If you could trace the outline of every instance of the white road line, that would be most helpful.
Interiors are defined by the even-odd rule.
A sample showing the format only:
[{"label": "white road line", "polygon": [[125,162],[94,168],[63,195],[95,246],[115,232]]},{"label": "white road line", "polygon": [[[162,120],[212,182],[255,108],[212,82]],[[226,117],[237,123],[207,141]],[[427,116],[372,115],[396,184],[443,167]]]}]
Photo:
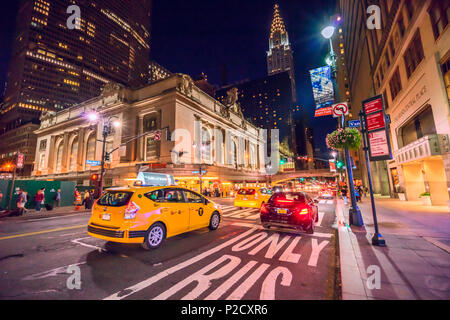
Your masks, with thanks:
[{"label": "white road line", "polygon": [[259,212],[256,214],[245,217],[245,219],[251,220],[258,219],[260,218],[260,214]]},{"label": "white road line", "polygon": [[89,248],[98,250],[100,252],[107,252],[107,250],[98,246],[87,244],[80,241],[81,240],[88,239],[92,239],[92,237],[85,237],[81,238],[75,239],[70,242],[72,242],[79,245]]},{"label": "white road line", "polygon": [[231,216],[233,218],[243,218],[245,219],[246,217],[255,213],[255,209],[250,209],[252,210],[246,210],[238,213]]},{"label": "white road line", "polygon": [[74,216],[78,216],[82,214],[88,215],[86,214],[89,214],[90,216],[91,212],[83,212],[81,213],[73,214],[61,216],[50,217],[44,218],[39,218],[27,219],[20,221],[23,222],[32,222],[37,221],[50,220],[54,219],[63,218]]},{"label": "white road line", "polygon": [[46,271],[34,274],[27,276],[22,279],[23,281],[27,281],[38,280],[50,277],[59,275],[60,274],[67,274],[67,270],[69,266],[79,266],[83,264],[86,264],[86,262],[79,262],[81,263],[77,263],[70,265],[59,267]]},{"label": "white road line", "polygon": [[325,214],[325,212],[319,211],[318,214],[319,218],[317,223],[314,225],[318,226],[321,226],[322,221]]},{"label": "white road line", "polygon": [[224,243],[213,248],[172,267],[157,274],[151,277],[132,286],[111,295],[105,298],[104,300],[120,300],[125,298],[146,288],[156,282],[170,275],[203,259],[233,244],[246,237],[257,229],[251,228],[245,232],[229,240]]},{"label": "white road line", "polygon": [[[249,223],[248,223],[234,222],[236,223],[232,223],[232,225],[237,226],[252,228],[254,228],[258,230],[268,230],[263,227],[262,226]],[[324,238],[331,238],[332,236],[332,234],[316,232],[313,233],[315,234],[312,234],[300,233],[305,236],[319,237]],[[289,230],[292,231],[294,230]]]},{"label": "white road line", "polygon": [[248,212],[254,210],[253,208],[249,208],[251,209],[247,209],[239,210],[228,213],[223,214],[223,216],[228,217],[236,215],[242,213]]},{"label": "white road line", "polygon": [[321,200],[320,199],[319,204],[325,204],[326,202],[326,200]]},{"label": "white road line", "polygon": [[334,201],[332,200],[327,200],[327,204],[333,204]]}]

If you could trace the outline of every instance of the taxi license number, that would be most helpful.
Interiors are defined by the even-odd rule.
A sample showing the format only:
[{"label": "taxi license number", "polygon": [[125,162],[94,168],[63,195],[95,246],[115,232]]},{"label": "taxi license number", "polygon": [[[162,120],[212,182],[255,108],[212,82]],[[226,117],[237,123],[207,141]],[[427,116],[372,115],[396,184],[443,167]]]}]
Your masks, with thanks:
[{"label": "taxi license number", "polygon": [[103,214],[102,217],[103,220],[110,221],[111,219],[111,215],[109,214]]}]

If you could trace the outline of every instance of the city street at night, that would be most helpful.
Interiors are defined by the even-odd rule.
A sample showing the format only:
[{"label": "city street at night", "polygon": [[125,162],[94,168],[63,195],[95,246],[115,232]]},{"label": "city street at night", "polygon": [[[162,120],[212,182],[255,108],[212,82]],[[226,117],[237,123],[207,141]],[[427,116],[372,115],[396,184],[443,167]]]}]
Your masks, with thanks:
[{"label": "city street at night", "polygon": [[[168,239],[157,250],[145,251],[138,245],[125,245],[102,241],[88,236],[86,230],[89,213],[80,213],[48,218],[25,217],[18,219],[2,220],[0,224],[0,289],[0,299],[187,299],[214,300],[221,299],[242,300],[275,299],[279,300],[316,299],[333,299],[335,294],[335,230],[331,228],[334,220],[334,202],[319,205],[319,221],[316,225],[316,232],[312,235],[282,229],[264,230],[260,225],[258,209],[238,209],[232,206],[232,201],[221,200],[224,210],[223,222],[217,231],[202,229]],[[71,274],[67,270],[70,265],[79,266],[81,271],[81,288],[77,290],[68,290],[66,283]],[[212,284],[205,286],[205,280],[210,280]]]}]

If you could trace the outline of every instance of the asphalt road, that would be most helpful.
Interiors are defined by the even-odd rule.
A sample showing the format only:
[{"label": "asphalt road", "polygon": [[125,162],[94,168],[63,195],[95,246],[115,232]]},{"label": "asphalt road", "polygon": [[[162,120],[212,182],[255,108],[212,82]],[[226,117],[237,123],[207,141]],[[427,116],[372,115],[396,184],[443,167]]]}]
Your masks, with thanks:
[{"label": "asphalt road", "polygon": [[141,299],[260,300],[332,299],[334,295],[335,259],[334,231],[331,227],[334,221],[334,203],[319,203],[320,222],[314,235],[279,229],[266,230],[261,227],[256,210],[234,208],[230,200],[217,201],[224,207],[224,220],[218,230],[202,229],[167,239],[159,249],[145,252],[139,245],[126,245],[107,242],[88,236],[86,230],[89,213],[78,213],[55,217],[12,219],[7,218],[0,221],[0,299]]}]

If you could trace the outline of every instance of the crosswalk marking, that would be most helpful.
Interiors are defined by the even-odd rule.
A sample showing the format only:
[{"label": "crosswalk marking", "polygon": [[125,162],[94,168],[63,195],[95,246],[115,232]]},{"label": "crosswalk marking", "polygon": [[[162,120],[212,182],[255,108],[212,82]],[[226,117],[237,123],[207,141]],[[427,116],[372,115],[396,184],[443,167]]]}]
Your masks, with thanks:
[{"label": "crosswalk marking", "polygon": [[321,226],[322,221],[325,214],[325,212],[319,211],[318,214],[319,218],[318,216],[318,222],[314,225],[318,226]]},{"label": "crosswalk marking", "polygon": [[333,204],[333,200],[325,200],[323,199],[319,201],[319,204]]},{"label": "crosswalk marking", "polygon": [[236,210],[237,211],[228,212],[222,215],[226,217],[232,216],[236,216],[235,215],[244,213],[255,210],[256,209],[251,208],[250,209]]}]

